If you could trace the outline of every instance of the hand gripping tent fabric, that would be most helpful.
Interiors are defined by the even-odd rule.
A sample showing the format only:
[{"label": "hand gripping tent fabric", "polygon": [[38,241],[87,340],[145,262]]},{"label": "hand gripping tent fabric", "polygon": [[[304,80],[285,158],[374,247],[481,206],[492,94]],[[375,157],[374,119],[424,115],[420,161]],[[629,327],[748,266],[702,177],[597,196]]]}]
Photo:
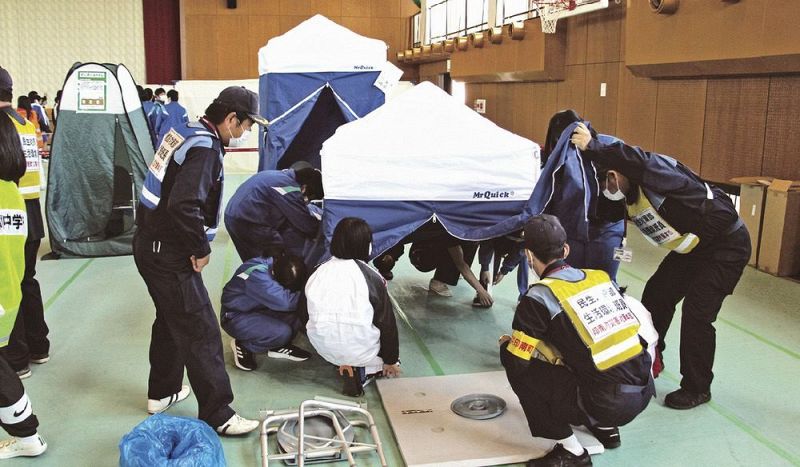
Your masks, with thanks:
[{"label": "hand gripping tent fabric", "polygon": [[521,229],[526,219],[522,216],[539,175],[540,149],[536,143],[498,127],[431,83],[424,82],[397,96],[365,117],[342,126],[324,143],[321,155],[325,199],[323,221],[324,234],[329,241],[337,223],[344,217],[355,216],[365,219],[373,230],[373,256],[378,255],[431,219],[441,223],[454,237],[473,241],[490,239]]},{"label": "hand gripping tent fabric", "polygon": [[382,41],[361,36],[321,15],[315,15],[284,34],[271,39],[259,52],[259,82],[260,112],[270,123],[267,129],[260,128],[259,171],[288,168],[294,163],[303,160],[319,168],[319,152],[323,142],[342,124],[361,118],[384,103],[385,95],[374,83],[386,63],[387,45]]},{"label": "hand gripping tent fabric", "polygon": [[145,117],[133,78],[123,64],[76,63],[68,73],[64,83],[57,128],[53,139],[47,185],[46,212],[51,248],[56,257],[92,257],[131,254],[134,229],[135,209],[146,171],[146,166],[153,158],[154,153]]}]

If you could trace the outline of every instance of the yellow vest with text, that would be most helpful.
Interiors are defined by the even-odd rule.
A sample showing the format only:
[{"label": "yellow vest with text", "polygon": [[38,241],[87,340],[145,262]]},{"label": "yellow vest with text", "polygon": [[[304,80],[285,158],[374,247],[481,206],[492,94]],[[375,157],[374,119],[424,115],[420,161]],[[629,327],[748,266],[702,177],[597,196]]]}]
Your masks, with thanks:
[{"label": "yellow vest with text", "polygon": [[586,269],[584,280],[573,282],[552,277],[542,279],[537,283],[547,287],[552,292],[576,330],[580,338],[589,350],[595,366],[599,371],[605,371],[640,354],[643,350],[638,333],[640,324],[634,314],[627,306],[623,298],[606,273],[602,271]]},{"label": "yellow vest with text", "polygon": [[28,229],[26,207],[16,185],[12,182],[0,180],[0,347],[6,346],[16,318],[21,298],[21,281],[23,277],[25,268],[24,249]]},{"label": "yellow vest with text", "polygon": [[[700,238],[691,233],[681,233],[670,225],[657,211],[640,187],[637,203],[627,206],[628,215],[631,220],[650,243],[670,250],[680,254],[690,253],[700,242]],[[713,194],[707,184],[709,199],[713,199]]]},{"label": "yellow vest with text", "polygon": [[20,140],[26,161],[26,171],[19,183],[19,191],[24,199],[35,199],[40,198],[41,184],[41,160],[38,147],[36,129],[33,123],[27,120],[21,123],[16,119],[12,117],[11,119],[14,123],[20,137]]}]

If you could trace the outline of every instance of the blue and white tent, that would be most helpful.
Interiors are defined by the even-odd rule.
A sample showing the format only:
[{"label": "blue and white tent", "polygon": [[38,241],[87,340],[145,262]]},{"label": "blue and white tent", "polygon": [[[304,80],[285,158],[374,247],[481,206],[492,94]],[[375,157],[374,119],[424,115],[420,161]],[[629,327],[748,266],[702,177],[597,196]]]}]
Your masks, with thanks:
[{"label": "blue and white tent", "polygon": [[259,52],[259,80],[260,112],[270,123],[265,135],[261,129],[259,170],[283,169],[303,159],[319,169],[319,151],[323,143],[342,124],[361,118],[384,103],[384,92],[373,85],[386,63],[387,45],[382,41],[361,36],[321,15],[315,15],[282,35],[271,39]]},{"label": "blue and white tent", "polygon": [[355,216],[365,219],[374,232],[373,256],[385,251],[433,217],[454,236],[468,240],[483,240],[503,235],[521,228],[525,220],[523,215],[539,175],[540,149],[536,143],[501,128],[430,83],[424,82],[394,98],[364,118],[339,127],[335,134],[324,143],[321,155],[323,182],[325,190],[323,225],[324,234],[329,240],[337,223],[344,217]]}]

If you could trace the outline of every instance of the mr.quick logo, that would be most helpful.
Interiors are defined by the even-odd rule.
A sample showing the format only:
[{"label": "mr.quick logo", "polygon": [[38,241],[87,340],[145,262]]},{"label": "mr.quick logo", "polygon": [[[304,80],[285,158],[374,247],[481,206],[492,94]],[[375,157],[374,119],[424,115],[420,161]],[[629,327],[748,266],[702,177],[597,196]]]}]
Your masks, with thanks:
[{"label": "mr.quick logo", "polygon": [[477,191],[473,193],[473,199],[487,199],[508,198],[512,197],[515,193],[512,191]]},{"label": "mr.quick logo", "polygon": [[354,71],[355,70],[373,70],[374,68],[373,66],[361,65],[357,65],[353,66]]}]

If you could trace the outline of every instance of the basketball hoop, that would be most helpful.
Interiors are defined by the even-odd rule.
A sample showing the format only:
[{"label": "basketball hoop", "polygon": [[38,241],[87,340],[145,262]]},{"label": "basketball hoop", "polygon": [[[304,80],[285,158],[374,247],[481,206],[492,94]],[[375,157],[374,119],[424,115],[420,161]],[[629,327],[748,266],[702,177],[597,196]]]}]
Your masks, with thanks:
[{"label": "basketball hoop", "polygon": [[575,9],[577,4],[576,0],[533,0],[533,4],[537,11],[540,20],[543,33],[550,34],[555,33],[558,20],[562,11]]}]

